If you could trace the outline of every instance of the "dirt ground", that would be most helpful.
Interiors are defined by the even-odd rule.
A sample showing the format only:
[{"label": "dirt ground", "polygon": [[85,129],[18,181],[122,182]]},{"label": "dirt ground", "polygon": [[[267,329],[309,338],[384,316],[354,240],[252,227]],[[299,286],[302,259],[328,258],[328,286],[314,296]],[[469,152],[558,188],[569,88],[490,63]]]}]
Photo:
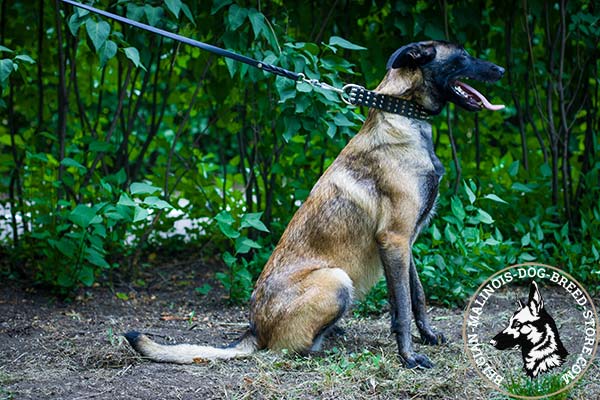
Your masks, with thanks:
[{"label": "dirt ground", "polygon": [[[304,358],[287,354],[264,352],[242,359],[184,366],[152,363],[138,357],[119,334],[132,329],[153,334],[156,341],[223,345],[235,339],[246,329],[247,308],[228,306],[206,266],[188,262],[155,270],[144,277],[145,284],[139,287],[117,287],[112,291],[102,286],[83,291],[73,301],[62,301],[40,292],[11,283],[0,287],[0,399],[281,399],[311,398],[328,399],[503,399],[502,395],[487,388],[467,361],[461,341],[462,309],[432,308],[430,312],[434,325],[449,337],[449,343],[441,347],[416,346],[417,350],[428,355],[436,365],[435,369],[424,371],[405,370],[398,362],[394,340],[390,335],[387,312],[375,318],[358,318],[348,315],[342,321],[343,335],[330,338],[324,343],[327,355]],[[600,399],[600,367],[597,360],[569,397],[578,399]],[[215,287],[207,296],[199,296],[193,289],[206,283]]]}]

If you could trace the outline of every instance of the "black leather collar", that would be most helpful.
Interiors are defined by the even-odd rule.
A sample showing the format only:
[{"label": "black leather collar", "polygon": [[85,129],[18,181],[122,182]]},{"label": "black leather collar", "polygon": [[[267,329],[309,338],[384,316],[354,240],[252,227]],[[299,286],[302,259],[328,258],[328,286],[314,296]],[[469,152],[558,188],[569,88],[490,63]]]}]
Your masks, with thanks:
[{"label": "black leather collar", "polygon": [[377,109],[407,117],[422,120],[428,120],[431,114],[422,106],[412,101],[403,99],[396,97],[382,94],[368,90],[358,85],[347,85],[345,91],[348,97],[347,102],[353,105],[365,106]]}]

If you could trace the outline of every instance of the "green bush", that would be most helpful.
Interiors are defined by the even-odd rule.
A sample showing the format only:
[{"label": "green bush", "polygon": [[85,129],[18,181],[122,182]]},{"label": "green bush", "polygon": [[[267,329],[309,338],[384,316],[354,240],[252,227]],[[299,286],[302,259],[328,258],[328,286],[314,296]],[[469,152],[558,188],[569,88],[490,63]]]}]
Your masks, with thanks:
[{"label": "green bush", "polygon": [[[347,107],[334,92],[278,77],[64,5],[59,8],[9,1],[0,17],[5,33],[0,51],[0,189],[5,225],[12,233],[2,241],[0,253],[8,255],[1,274],[22,277],[67,291],[111,276],[117,269],[126,276],[136,276],[148,246],[173,246],[172,227],[177,220],[192,221],[182,244],[205,260],[224,259],[223,273],[218,276],[233,301],[243,301],[279,236],[315,182],[359,128],[368,110]],[[553,6],[538,0],[521,4],[446,2],[348,2],[335,8],[320,2],[266,2],[215,0],[210,6],[202,2],[121,0],[117,2],[93,1],[97,7],[304,74],[335,86],[354,82],[373,89],[384,74],[386,59],[397,47],[415,40],[447,38],[463,44],[472,54],[508,67],[503,81],[485,87],[486,96],[506,102],[505,112],[471,114],[450,106],[433,121],[436,153],[449,169],[440,189],[438,213],[413,250],[427,290],[434,302],[459,304],[482,278],[511,262],[533,260],[562,266],[591,289],[598,287],[600,240],[598,109],[599,29],[595,3],[588,0]],[[242,225],[244,216],[257,214],[268,231]],[[151,182],[157,190],[133,193],[140,182]],[[386,297],[380,285],[378,298]],[[231,220],[230,231],[221,229]]]}]

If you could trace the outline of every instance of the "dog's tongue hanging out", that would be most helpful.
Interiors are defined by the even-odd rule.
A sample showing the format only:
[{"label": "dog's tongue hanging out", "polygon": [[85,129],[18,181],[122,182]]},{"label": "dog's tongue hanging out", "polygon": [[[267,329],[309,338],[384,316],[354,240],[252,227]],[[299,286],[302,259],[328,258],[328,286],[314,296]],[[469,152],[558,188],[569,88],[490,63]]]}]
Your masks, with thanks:
[{"label": "dog's tongue hanging out", "polygon": [[502,104],[498,105],[491,104],[486,97],[474,88],[469,85],[465,83],[460,81],[455,81],[462,89],[467,91],[471,95],[472,95],[478,99],[486,109],[494,111],[500,110],[505,108],[505,105]]}]

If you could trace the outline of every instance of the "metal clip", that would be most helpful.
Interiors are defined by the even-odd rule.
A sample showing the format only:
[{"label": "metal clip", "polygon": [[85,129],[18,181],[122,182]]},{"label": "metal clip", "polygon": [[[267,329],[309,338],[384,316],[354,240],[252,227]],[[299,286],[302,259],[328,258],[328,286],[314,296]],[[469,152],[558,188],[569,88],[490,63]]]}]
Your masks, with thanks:
[{"label": "metal clip", "polygon": [[356,92],[361,90],[365,91],[365,88],[359,85],[355,84],[346,84],[341,90],[340,97],[343,102],[349,105],[356,105],[356,104],[352,102],[353,94],[353,92]]}]

